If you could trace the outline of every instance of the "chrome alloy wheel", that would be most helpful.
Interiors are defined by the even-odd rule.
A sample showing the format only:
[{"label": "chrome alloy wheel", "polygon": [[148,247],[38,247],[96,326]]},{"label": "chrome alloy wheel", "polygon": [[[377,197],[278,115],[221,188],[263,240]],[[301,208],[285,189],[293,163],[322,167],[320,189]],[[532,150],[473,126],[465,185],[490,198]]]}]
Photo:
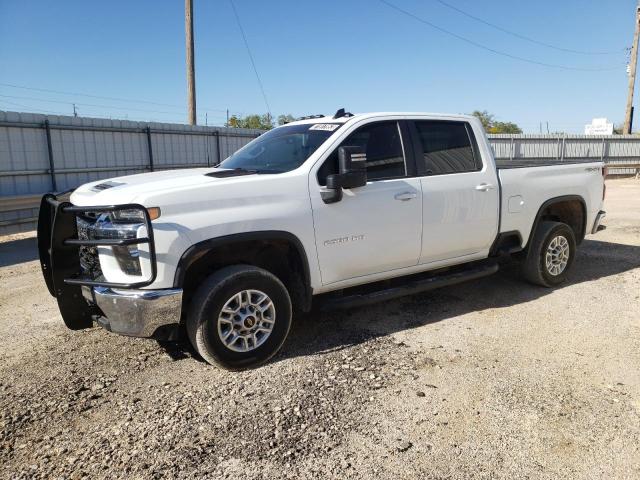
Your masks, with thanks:
[{"label": "chrome alloy wheel", "polygon": [[272,332],[276,317],[275,306],[267,294],[258,290],[243,290],[232,297],[225,303],[218,318],[217,327],[219,338],[228,349],[238,352],[248,352],[254,350],[264,343]]},{"label": "chrome alloy wheel", "polygon": [[565,269],[568,263],[570,254],[570,249],[568,240],[563,235],[558,235],[552,239],[547,248],[545,259],[547,271],[554,276],[561,274]]}]

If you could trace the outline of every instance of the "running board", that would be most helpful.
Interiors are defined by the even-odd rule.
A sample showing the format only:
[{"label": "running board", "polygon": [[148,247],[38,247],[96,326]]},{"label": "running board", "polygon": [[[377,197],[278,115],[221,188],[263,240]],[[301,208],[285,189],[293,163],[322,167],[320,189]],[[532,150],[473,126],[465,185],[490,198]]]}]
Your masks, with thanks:
[{"label": "running board", "polygon": [[345,295],[340,297],[326,298],[322,303],[321,310],[329,310],[362,306],[415,294],[480,278],[490,275],[498,271],[499,267],[497,263],[489,263],[453,273],[446,273],[439,275],[418,280],[413,280],[399,286],[374,291],[369,293]]}]

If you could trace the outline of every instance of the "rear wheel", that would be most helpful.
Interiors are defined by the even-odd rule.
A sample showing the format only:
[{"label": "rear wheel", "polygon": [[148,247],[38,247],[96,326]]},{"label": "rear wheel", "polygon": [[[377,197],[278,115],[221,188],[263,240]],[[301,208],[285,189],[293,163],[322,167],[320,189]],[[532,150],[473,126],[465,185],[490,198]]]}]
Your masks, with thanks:
[{"label": "rear wheel", "polygon": [[561,222],[543,221],[539,225],[530,243],[523,268],[523,276],[532,283],[548,287],[556,286],[566,281],[568,272],[572,265],[575,257],[576,247],[575,235],[569,226]]},{"label": "rear wheel", "polygon": [[268,271],[257,267],[246,265],[237,265],[224,268],[209,276],[196,292],[187,319],[187,330],[191,343],[197,351],[208,363],[221,365],[225,368],[235,370],[256,366],[267,361],[279,350],[288,334],[292,318],[291,301],[287,290],[280,280]]}]

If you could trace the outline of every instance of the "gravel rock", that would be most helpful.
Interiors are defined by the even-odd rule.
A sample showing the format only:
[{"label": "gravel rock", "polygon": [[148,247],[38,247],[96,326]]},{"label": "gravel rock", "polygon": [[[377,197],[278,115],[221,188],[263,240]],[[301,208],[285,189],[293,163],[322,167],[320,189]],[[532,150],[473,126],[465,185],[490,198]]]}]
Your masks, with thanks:
[{"label": "gravel rock", "polygon": [[[550,290],[533,287],[519,280],[516,266],[505,265],[495,276],[449,288],[348,311],[305,315],[296,320],[282,352],[265,366],[245,372],[227,372],[198,361],[186,344],[160,345],[152,341],[117,336],[96,328],[72,333],[62,325],[55,300],[48,295],[40,273],[33,236],[0,239],[0,311],[0,477],[16,479],[190,478],[269,479],[300,478],[456,478],[638,478],[640,471],[640,399],[638,323],[640,316],[640,181],[609,183],[606,208],[608,229],[583,241],[569,285]],[[3,244],[30,240],[32,261],[11,263]]]}]

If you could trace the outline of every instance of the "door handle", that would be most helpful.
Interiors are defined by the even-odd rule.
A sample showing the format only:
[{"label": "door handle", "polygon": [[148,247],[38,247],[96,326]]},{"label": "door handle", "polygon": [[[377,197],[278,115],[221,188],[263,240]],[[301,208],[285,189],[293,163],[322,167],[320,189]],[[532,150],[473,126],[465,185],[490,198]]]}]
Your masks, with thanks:
[{"label": "door handle", "polygon": [[494,185],[485,183],[481,183],[475,187],[475,190],[485,192],[494,189],[495,187]]},{"label": "door handle", "polygon": [[407,201],[413,199],[417,197],[417,193],[413,192],[404,192],[394,195],[394,199],[396,200],[403,201]]}]

